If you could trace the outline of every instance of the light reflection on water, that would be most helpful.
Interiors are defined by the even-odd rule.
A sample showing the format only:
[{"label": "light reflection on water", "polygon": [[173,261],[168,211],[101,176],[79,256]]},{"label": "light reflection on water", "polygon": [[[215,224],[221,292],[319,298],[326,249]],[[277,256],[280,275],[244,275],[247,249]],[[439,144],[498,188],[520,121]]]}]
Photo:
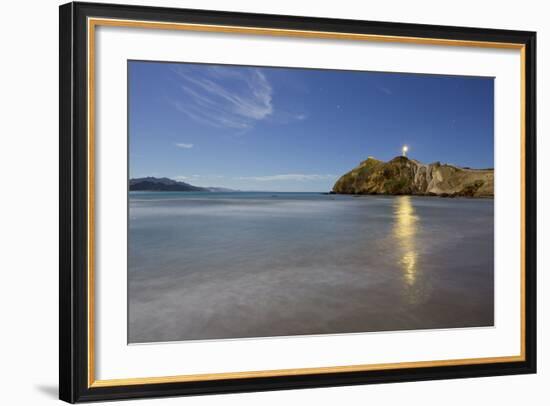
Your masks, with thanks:
[{"label": "light reflection on water", "polygon": [[403,277],[407,285],[414,286],[417,276],[418,271],[417,266],[418,253],[416,245],[416,236],[420,226],[418,217],[415,212],[410,196],[401,196],[395,199],[394,206],[394,212],[395,220],[393,230],[393,234],[398,244],[398,249],[400,253],[400,258],[399,262],[403,271]]}]

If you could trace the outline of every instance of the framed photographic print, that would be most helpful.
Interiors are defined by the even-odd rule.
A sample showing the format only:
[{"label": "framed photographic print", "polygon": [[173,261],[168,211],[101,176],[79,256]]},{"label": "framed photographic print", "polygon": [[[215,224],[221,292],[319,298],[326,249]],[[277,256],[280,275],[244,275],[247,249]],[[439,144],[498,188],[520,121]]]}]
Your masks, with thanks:
[{"label": "framed photographic print", "polygon": [[299,388],[527,373],[536,372],[536,307],[535,33],[530,32],[69,2],[60,7],[60,399],[70,402]]}]

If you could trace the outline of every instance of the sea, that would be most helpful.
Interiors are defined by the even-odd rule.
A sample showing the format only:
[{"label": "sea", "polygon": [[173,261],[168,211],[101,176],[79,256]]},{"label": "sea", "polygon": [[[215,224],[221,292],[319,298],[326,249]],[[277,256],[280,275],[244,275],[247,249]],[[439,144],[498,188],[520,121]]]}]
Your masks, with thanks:
[{"label": "sea", "polygon": [[494,200],[487,199],[449,198],[404,196],[357,196],[314,193],[248,192],[129,192],[128,207],[128,340],[131,344],[156,342],[357,333],[410,330],[491,327],[494,323]]}]

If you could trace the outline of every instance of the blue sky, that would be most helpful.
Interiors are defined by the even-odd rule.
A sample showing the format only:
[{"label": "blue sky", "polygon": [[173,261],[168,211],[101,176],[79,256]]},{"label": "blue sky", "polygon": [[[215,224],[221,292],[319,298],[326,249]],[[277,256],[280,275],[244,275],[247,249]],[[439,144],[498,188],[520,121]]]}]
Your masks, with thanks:
[{"label": "blue sky", "polygon": [[493,167],[493,78],[302,69],[277,68],[129,61],[129,143],[130,177],[156,176],[176,179],[200,186],[217,186],[245,190],[286,191],[329,191],[338,177],[353,168],[370,155],[386,161],[398,155],[403,145],[409,145],[409,157],[428,163],[437,161],[478,168]]}]

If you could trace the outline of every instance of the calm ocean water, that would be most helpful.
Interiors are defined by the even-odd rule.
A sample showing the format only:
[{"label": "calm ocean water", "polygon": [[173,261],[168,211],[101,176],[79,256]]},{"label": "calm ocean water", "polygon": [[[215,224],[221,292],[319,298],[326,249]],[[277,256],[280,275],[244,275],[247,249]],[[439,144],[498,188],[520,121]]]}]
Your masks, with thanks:
[{"label": "calm ocean water", "polygon": [[129,253],[128,286],[129,308],[129,343],[168,341],[423,329],[493,326],[493,200],[431,198],[403,196],[392,197],[370,196],[359,197],[310,193],[249,193],[131,192],[129,202]]}]

